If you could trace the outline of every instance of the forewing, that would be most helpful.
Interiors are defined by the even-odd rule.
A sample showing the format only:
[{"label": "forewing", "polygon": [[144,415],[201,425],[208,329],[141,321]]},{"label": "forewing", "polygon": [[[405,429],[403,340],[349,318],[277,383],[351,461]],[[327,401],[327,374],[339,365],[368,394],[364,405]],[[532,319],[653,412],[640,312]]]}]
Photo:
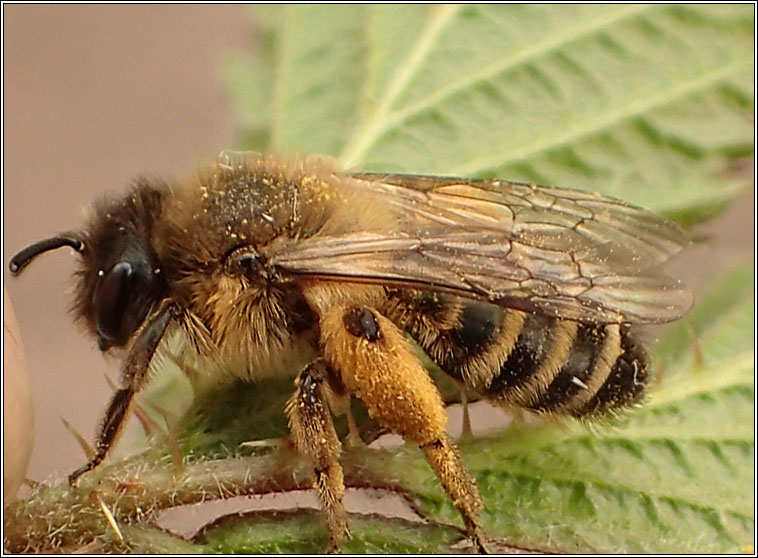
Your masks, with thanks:
[{"label": "forewing", "polygon": [[376,230],[353,231],[298,240],[277,253],[271,263],[290,273],[330,279],[435,289],[555,317],[605,323],[613,322],[656,323],[680,318],[692,305],[689,291],[661,271],[661,265],[686,244],[686,235],[678,226],[647,211],[596,194],[493,180],[465,181],[460,179],[403,175],[346,175],[345,187],[376,196],[376,203],[390,207],[391,222]]}]

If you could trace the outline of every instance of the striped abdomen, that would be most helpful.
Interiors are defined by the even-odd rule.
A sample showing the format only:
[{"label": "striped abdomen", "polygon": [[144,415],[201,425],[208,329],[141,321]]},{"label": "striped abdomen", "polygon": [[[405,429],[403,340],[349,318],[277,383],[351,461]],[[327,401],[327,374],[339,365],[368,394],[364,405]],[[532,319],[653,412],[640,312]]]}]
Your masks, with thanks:
[{"label": "striped abdomen", "polygon": [[473,301],[448,297],[433,292],[397,291],[390,294],[390,316],[413,337],[445,372],[469,386],[489,399],[508,405],[516,405],[537,411],[582,416],[597,414],[632,404],[642,397],[648,378],[648,364],[646,352],[636,343],[628,325],[610,324],[595,325],[551,318]]}]

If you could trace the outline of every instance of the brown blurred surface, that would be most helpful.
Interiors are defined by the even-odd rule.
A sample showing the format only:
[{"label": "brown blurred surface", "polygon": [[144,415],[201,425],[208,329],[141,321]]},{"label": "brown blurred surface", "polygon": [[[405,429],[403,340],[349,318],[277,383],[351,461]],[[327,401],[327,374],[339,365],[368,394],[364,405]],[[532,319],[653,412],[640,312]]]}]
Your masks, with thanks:
[{"label": "brown blurred surface", "polygon": [[[4,5],[4,37],[4,278],[8,280],[7,261],[14,251],[40,238],[80,225],[84,209],[103,192],[120,192],[133,177],[144,172],[168,175],[186,173],[200,160],[233,145],[234,126],[219,73],[224,54],[250,47],[250,30],[244,6],[164,6]],[[83,336],[67,314],[68,294],[75,259],[69,250],[59,250],[35,261],[21,278],[6,281],[15,306],[28,359],[35,409],[35,444],[28,476],[42,480],[55,472],[64,474],[82,463],[83,453],[59,420],[65,416],[87,439],[91,439],[110,392],[103,373],[117,377],[117,362],[105,362],[91,340]]]},{"label": "brown blurred surface", "polygon": [[[219,70],[224,53],[251,47],[250,31],[243,6],[53,6],[5,5],[4,10],[4,140],[4,267],[14,251],[33,241],[79,225],[85,208],[103,192],[120,192],[133,177],[144,172],[173,176],[188,171],[196,162],[234,145],[233,122],[223,89]],[[88,439],[92,438],[110,392],[103,373],[117,377],[118,363],[104,361],[92,340],[83,336],[67,315],[68,292],[75,259],[69,250],[59,250],[37,260],[21,277],[6,282],[15,305],[32,380],[36,433],[29,478],[43,480],[53,474],[64,475],[83,463],[83,453],[59,420],[64,417]],[[716,223],[705,228],[713,242],[697,248],[676,265],[689,283],[712,272],[725,263],[737,261],[754,251],[754,195],[749,193]]]}]

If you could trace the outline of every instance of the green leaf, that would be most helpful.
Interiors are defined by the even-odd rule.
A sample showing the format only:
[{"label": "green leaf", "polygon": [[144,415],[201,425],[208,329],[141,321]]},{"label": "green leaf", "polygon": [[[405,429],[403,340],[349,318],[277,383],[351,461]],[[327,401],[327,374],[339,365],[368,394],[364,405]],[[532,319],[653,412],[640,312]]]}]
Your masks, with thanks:
[{"label": "green leaf", "polygon": [[[732,319],[733,313],[748,301],[754,301],[754,268],[746,265],[734,269],[725,274],[706,296],[697,299],[694,309],[680,322],[671,326],[662,338],[657,347],[656,352],[667,368],[676,360],[685,361],[689,364],[694,356],[693,339],[701,339],[706,332],[713,328],[714,316],[719,316],[721,320]],[[734,339],[724,339],[719,350],[728,355],[735,350],[747,350],[753,346],[751,340],[730,328],[734,335]],[[671,372],[667,370],[666,377],[670,376]],[[732,346],[731,341],[740,345]],[[743,320],[747,317],[742,314]]]},{"label": "green leaf", "polygon": [[273,80],[273,68],[263,56],[254,56],[248,53],[238,53],[228,57],[225,61],[223,71],[234,98],[235,116],[238,123],[244,129],[243,140],[248,149],[257,150],[264,150],[270,141],[269,128],[271,123],[269,111],[261,109],[270,102],[271,94],[270,88]]},{"label": "green leaf", "polygon": [[175,555],[198,554],[208,554],[215,550],[210,547],[195,543],[186,541],[165,531],[144,524],[136,526],[127,525],[120,528],[125,538],[129,539],[130,551],[136,554],[152,554]]},{"label": "green leaf", "polygon": [[[200,538],[205,545],[221,553],[278,554],[321,554],[328,545],[328,537],[323,527],[322,518],[316,513],[305,511],[295,512],[260,512],[243,516],[229,516],[205,530]],[[350,525],[351,537],[344,545],[342,551],[347,554],[394,554],[423,553],[436,554],[450,549],[460,538],[460,534],[455,528],[436,525],[426,525],[399,520],[366,516],[353,518]]]},{"label": "green leaf", "polygon": [[270,113],[270,148],[278,152],[325,152],[353,169],[467,176],[492,176],[601,191],[691,223],[725,204],[745,184],[725,174],[730,159],[753,152],[753,12],[751,6],[665,5],[447,5],[437,6],[286,7],[280,10],[274,50],[261,53],[275,69],[273,91],[268,103],[253,107],[256,84],[239,79],[229,81],[240,111]]},{"label": "green leaf", "polygon": [[359,105],[362,79],[365,74],[363,63],[365,45],[363,24],[366,8],[362,6],[325,6],[302,5],[283,7],[274,46],[275,55],[274,66],[275,77],[270,111],[271,149],[278,152],[300,151],[304,153],[317,152],[335,153],[341,150],[349,130],[354,126]]}]

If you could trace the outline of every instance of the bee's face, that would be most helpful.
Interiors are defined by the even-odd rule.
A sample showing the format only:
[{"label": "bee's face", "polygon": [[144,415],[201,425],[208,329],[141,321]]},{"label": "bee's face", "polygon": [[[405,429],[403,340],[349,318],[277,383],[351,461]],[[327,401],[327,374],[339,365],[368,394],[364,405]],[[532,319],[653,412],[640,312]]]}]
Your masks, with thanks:
[{"label": "bee's face", "polygon": [[82,253],[82,264],[78,273],[77,295],[75,309],[78,315],[97,336],[100,350],[124,346],[146,318],[149,311],[164,295],[166,288],[159,261],[151,242],[153,224],[160,210],[162,196],[159,189],[146,182],[140,182],[125,198],[98,206],[83,237],[85,249]]}]

